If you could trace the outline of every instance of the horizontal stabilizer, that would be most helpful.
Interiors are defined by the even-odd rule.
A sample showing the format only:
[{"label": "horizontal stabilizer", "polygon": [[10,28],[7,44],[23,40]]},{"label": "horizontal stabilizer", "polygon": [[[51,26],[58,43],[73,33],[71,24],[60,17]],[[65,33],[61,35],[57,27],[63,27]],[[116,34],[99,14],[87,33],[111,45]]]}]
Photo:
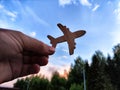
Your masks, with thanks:
[{"label": "horizontal stabilizer", "polygon": [[49,35],[47,36],[50,41],[50,43],[53,45],[51,46],[55,48],[57,43],[55,38]]}]

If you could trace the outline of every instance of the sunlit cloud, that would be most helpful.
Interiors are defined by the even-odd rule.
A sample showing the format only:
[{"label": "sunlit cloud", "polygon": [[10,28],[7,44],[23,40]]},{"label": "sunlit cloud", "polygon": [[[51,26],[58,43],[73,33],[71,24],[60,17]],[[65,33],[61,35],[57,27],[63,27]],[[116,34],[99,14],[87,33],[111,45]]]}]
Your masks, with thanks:
[{"label": "sunlit cloud", "polygon": [[13,80],[9,82],[7,82],[0,84],[0,87],[13,87],[14,85],[13,84],[18,80],[16,79],[14,80]]},{"label": "sunlit cloud", "polygon": [[79,0],[82,5],[85,6],[92,6],[92,4],[87,0]]},{"label": "sunlit cloud", "polygon": [[65,74],[64,71],[69,72],[70,70],[70,65],[68,64],[62,66],[51,64],[53,63],[49,63],[47,66],[41,67],[40,74],[43,75],[49,79],[51,79],[52,75],[55,71],[59,72],[59,74],[63,76]]},{"label": "sunlit cloud", "polygon": [[94,12],[101,6],[97,4],[96,4],[94,8],[91,10]]},{"label": "sunlit cloud", "polygon": [[66,5],[72,4],[76,4],[76,0],[59,0],[59,5],[64,7]]},{"label": "sunlit cloud", "polygon": [[74,4],[74,5],[78,4],[79,1],[81,5],[86,6],[91,6],[92,4],[87,0],[59,0],[59,5],[64,7],[66,5]]}]

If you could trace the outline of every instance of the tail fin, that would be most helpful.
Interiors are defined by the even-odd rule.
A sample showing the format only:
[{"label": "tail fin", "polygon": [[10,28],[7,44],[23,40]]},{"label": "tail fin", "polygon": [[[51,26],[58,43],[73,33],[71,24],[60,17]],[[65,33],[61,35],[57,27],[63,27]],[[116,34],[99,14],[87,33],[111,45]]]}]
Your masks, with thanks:
[{"label": "tail fin", "polygon": [[53,37],[49,35],[47,36],[49,39],[51,44],[53,45],[51,46],[55,48],[57,44],[58,43],[54,40],[57,40]]}]

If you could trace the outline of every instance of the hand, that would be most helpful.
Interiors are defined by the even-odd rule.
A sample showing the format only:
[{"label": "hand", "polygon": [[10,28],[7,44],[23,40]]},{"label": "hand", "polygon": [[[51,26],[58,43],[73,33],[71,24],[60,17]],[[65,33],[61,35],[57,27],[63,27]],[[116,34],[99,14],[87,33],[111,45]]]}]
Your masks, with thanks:
[{"label": "hand", "polygon": [[55,51],[55,49],[54,48],[47,45],[42,42],[28,36],[22,33],[17,31],[9,30],[0,29],[0,83],[14,79],[18,77],[21,77],[26,75],[38,73],[40,69],[40,66],[46,65],[48,62],[49,55],[52,55]]}]

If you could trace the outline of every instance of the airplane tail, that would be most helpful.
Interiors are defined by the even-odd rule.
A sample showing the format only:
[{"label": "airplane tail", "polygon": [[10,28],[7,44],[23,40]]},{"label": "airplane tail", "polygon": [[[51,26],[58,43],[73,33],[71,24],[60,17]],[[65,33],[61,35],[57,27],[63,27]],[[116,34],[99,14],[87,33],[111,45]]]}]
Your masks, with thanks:
[{"label": "airplane tail", "polygon": [[57,44],[58,43],[54,40],[57,40],[53,37],[49,35],[47,36],[50,41],[50,43],[53,45],[51,46],[55,48]]}]

